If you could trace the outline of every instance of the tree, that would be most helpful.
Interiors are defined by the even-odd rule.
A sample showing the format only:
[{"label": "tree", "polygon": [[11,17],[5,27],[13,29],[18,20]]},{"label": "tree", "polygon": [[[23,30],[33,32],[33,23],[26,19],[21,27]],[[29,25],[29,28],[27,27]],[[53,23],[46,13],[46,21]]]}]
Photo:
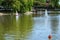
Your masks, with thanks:
[{"label": "tree", "polygon": [[23,13],[27,11],[31,11],[33,4],[33,0],[19,0],[22,5],[20,7],[20,12]]},{"label": "tree", "polygon": [[51,0],[51,2],[52,6],[57,7],[58,7],[59,3],[58,4],[59,0]]},{"label": "tree", "polygon": [[5,8],[7,8],[5,9],[11,8],[15,11],[18,10],[16,11],[20,11],[20,2],[17,0],[4,0],[1,5]]},{"label": "tree", "polygon": [[19,0],[13,0],[12,3],[12,7],[14,10],[15,11],[20,11],[20,6],[21,4]]},{"label": "tree", "polygon": [[12,8],[14,11],[18,11],[22,13],[29,11],[31,11],[33,4],[33,0],[3,0],[1,4],[2,6],[8,9],[8,8]]},{"label": "tree", "polygon": [[0,6],[2,2],[2,1],[3,0],[0,0]]},{"label": "tree", "polygon": [[11,6],[11,0],[3,0],[1,4],[1,6],[3,6],[5,8],[10,8]]}]

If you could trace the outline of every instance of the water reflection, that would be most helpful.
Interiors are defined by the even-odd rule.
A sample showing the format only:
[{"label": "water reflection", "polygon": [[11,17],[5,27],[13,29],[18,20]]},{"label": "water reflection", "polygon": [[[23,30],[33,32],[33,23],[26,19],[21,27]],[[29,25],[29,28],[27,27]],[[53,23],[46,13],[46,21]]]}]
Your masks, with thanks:
[{"label": "water reflection", "polygon": [[0,16],[0,39],[3,40],[26,40],[26,38],[31,30],[32,30],[32,20],[31,16],[24,16],[26,15],[22,16],[20,16],[17,20],[19,21],[16,21],[16,16],[11,15],[13,16],[6,15],[8,16]]},{"label": "water reflection", "polygon": [[[2,33],[3,35],[2,36],[4,37],[1,39],[8,40],[8,39],[11,40],[10,38],[10,34],[13,34],[14,33],[14,30],[15,28],[14,27],[16,27],[16,20],[15,20],[15,15],[14,18],[13,18],[13,16],[9,16],[8,14],[7,16],[1,16],[2,18],[0,18],[0,22],[2,25],[1,27],[4,27],[0,29],[0,30],[3,29],[3,33]],[[14,19],[14,20],[13,19]],[[2,32],[2,31],[1,32]],[[4,34],[3,33],[4,33]]]},{"label": "water reflection", "polygon": [[5,40],[3,39],[4,37],[4,28],[2,27],[1,26],[3,26],[0,22],[0,36],[0,40]]},{"label": "water reflection", "polygon": [[51,40],[58,40],[58,26],[59,28],[58,24],[59,26],[59,21],[58,16],[54,16],[56,17],[52,17],[50,21],[51,21],[51,28],[53,39]]},{"label": "water reflection", "polygon": [[55,33],[56,34],[58,30],[58,25],[59,21],[57,17],[52,17],[51,20],[51,24],[52,34]]},{"label": "water reflection", "polygon": [[[18,21],[17,25],[16,23],[17,31],[20,30],[20,35],[21,39],[19,40],[26,40],[27,37],[30,31],[31,33],[32,29],[32,20],[31,16],[22,15],[24,16],[20,16],[18,20]],[[18,32],[17,33],[18,35]],[[18,37],[17,36],[17,38],[18,38]]]},{"label": "water reflection", "polygon": [[60,33],[60,15],[50,16],[45,17],[47,16],[34,17],[30,16],[32,15],[26,16],[28,15],[16,16],[10,15],[12,16],[7,15],[5,16],[0,16],[0,39],[3,40],[48,40],[48,35],[51,34],[52,34],[52,40],[59,40],[60,38],[59,39]]}]

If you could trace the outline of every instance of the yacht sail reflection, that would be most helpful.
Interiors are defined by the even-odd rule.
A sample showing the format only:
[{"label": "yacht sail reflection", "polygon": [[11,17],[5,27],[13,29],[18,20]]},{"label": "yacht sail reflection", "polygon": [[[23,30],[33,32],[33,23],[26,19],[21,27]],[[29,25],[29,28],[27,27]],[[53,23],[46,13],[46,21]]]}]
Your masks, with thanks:
[{"label": "yacht sail reflection", "polygon": [[[29,33],[31,32],[32,29],[32,17],[30,15],[28,16],[23,15],[23,16],[9,16],[9,15],[8,16],[3,16],[3,19],[0,18],[0,25],[1,27],[0,27],[1,29],[0,30],[1,30],[1,33],[0,34],[3,34],[3,35],[0,35],[2,37],[0,39],[3,40],[4,38],[5,40],[26,40],[26,39]],[[3,20],[4,19],[4,20]],[[3,34],[4,33],[4,34]]]},{"label": "yacht sail reflection", "polygon": [[16,19],[17,22],[19,17],[19,16],[17,14]]},{"label": "yacht sail reflection", "polygon": [[52,36],[53,36],[52,40],[56,40],[57,39],[58,40],[59,36],[58,38],[58,29],[59,25],[58,27],[59,23],[59,20],[57,16],[56,17],[52,17],[51,20],[51,28]]}]

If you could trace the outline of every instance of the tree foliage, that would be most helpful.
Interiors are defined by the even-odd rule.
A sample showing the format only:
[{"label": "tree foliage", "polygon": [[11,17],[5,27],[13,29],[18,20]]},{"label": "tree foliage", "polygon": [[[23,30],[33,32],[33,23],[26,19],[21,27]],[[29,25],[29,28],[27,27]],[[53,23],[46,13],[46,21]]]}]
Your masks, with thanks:
[{"label": "tree foliage", "polygon": [[27,11],[30,11],[33,5],[33,0],[0,0],[0,6],[2,6],[7,9],[10,8],[11,8],[15,11],[19,11],[19,12],[23,13]]},{"label": "tree foliage", "polygon": [[20,11],[20,7],[21,3],[20,4],[19,0],[13,0],[11,5],[13,6],[11,6],[14,10],[14,11],[18,10],[16,11]]},{"label": "tree foliage", "polygon": [[30,11],[32,8],[33,4],[33,0],[20,0],[20,2],[22,5],[20,7],[20,12],[23,12],[21,13],[28,11]]},{"label": "tree foliage", "polygon": [[[49,0],[49,1],[50,4],[48,4],[54,7],[58,7],[59,5],[59,0]],[[34,2],[40,5],[41,6],[42,5],[46,5],[46,1],[48,0],[35,0]]]},{"label": "tree foliage", "polygon": [[0,0],[0,6],[2,2],[2,1],[3,0]]},{"label": "tree foliage", "polygon": [[59,0],[51,0],[51,2],[52,6],[57,7],[58,7],[59,3]]},{"label": "tree foliage", "polygon": [[[0,5],[8,9],[8,8],[12,8],[14,11],[18,11],[22,13],[26,12],[27,11],[31,11],[32,7],[34,2],[37,2],[37,4],[44,4],[45,7],[46,0],[0,0]],[[59,0],[50,0],[51,5],[55,7],[58,7],[58,4]]]}]

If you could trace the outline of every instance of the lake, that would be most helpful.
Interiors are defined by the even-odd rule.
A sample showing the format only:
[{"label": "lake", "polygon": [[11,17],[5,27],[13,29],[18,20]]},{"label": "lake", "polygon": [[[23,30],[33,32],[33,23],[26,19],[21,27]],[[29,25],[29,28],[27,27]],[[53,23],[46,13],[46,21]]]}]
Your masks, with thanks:
[{"label": "lake", "polygon": [[37,16],[33,17],[32,15],[27,16],[29,15],[21,15],[17,16],[11,15],[6,15],[0,16],[0,40],[48,40],[48,35],[52,34],[50,35],[52,35],[52,40],[60,40],[60,36],[59,38],[60,34],[60,14],[56,15],[52,15],[44,16]]}]

